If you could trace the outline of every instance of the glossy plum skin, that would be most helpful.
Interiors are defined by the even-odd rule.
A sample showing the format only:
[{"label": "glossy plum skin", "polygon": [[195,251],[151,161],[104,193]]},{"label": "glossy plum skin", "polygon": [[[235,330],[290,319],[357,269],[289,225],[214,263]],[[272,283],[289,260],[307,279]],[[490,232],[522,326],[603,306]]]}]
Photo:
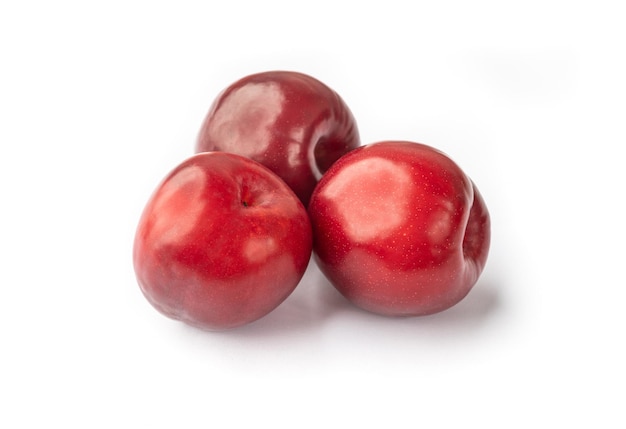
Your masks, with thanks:
[{"label": "glossy plum skin", "polygon": [[418,143],[399,141],[387,141],[360,147],[338,160],[320,181],[314,192],[308,209],[314,233],[314,255],[320,269],[334,286],[352,303],[368,311],[389,316],[418,316],[436,313],[451,307],[464,298],[477,281],[486,263],[490,242],[490,217],[484,201],[474,184],[452,160],[438,150]]},{"label": "glossy plum skin", "polygon": [[213,151],[223,151],[238,154],[252,159],[264,165],[281,177],[294,191],[306,207],[317,182],[330,165],[341,156],[360,145],[358,129],[353,115],[341,97],[325,84],[308,75],[290,71],[269,71],[244,77],[223,90],[214,101],[202,124],[196,144],[196,152]]},{"label": "glossy plum skin", "polygon": [[144,208],[136,232],[133,251],[133,263],[139,285],[147,300],[164,315],[206,330],[222,330],[247,324],[264,316],[277,307],[295,288],[306,270],[311,254],[312,236],[309,218],[302,203],[285,183],[265,167],[249,159],[232,154],[215,152],[198,154],[186,160],[173,169],[159,185]]}]

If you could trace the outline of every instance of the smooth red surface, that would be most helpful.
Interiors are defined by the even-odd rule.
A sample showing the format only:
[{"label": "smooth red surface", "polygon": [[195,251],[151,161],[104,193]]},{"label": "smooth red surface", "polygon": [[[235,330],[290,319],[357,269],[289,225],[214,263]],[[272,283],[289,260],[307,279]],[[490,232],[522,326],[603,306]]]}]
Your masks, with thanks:
[{"label": "smooth red surface", "polygon": [[268,169],[253,161],[233,154],[216,152],[198,154],[181,163],[160,184],[146,205],[136,232],[133,257],[137,280],[144,295],[157,310],[170,317],[204,329],[217,330],[235,327],[251,322],[267,314],[280,304],[294,289],[303,275],[310,259],[312,242],[311,227],[305,208],[289,187]]},{"label": "smooth red surface", "polygon": [[213,151],[225,151],[248,157],[265,165],[281,177],[294,191],[306,206],[317,181],[333,162],[344,154],[360,145],[359,134],[355,120],[349,108],[337,93],[317,79],[301,73],[286,71],[271,71],[247,76],[226,88],[214,101],[202,125],[196,145],[196,152]]},{"label": "smooth red surface", "polygon": [[380,314],[395,316],[411,316],[435,313],[453,306],[466,296],[478,279],[486,263],[490,241],[490,218],[484,202],[476,187],[455,163],[444,154],[428,146],[410,142],[382,142],[358,148],[338,160],[320,181],[312,196],[309,211],[314,233],[314,254],[320,269],[343,295],[359,307]]}]

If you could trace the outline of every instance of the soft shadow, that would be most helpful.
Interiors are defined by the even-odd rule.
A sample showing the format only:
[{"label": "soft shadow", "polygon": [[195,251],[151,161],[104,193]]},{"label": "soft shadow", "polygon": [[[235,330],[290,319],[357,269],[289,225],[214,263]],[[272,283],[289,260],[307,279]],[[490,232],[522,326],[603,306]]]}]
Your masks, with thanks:
[{"label": "soft shadow", "polygon": [[[426,332],[433,335],[450,334],[457,332],[466,333],[470,330],[477,330],[502,309],[503,304],[501,282],[491,276],[480,280],[463,300],[451,308],[433,315],[412,317],[388,317],[365,311],[353,305],[336,290],[325,277],[312,259],[302,280],[293,293],[271,313],[260,319],[247,325],[223,331],[210,332],[206,331],[207,335],[226,336],[230,338],[249,338],[260,339],[300,337],[304,335],[314,335],[327,329],[331,320],[344,327],[351,325],[357,329],[366,329],[373,333],[380,329],[385,332],[401,331]],[[181,323],[181,329],[197,335],[205,332]]]},{"label": "soft shadow", "polygon": [[504,304],[502,297],[502,283],[492,278],[486,278],[479,281],[473,288],[466,297],[454,306],[444,311],[432,315],[407,317],[389,317],[365,311],[349,304],[350,309],[342,309],[353,325],[362,325],[356,328],[366,330],[371,333],[377,332],[387,335],[399,334],[403,337],[420,333],[429,336],[443,337],[460,333],[464,335],[471,331],[476,332],[489,325],[489,321],[502,312]]},{"label": "soft shadow", "polygon": [[491,279],[486,279],[483,281],[479,281],[463,300],[451,308],[440,313],[424,317],[430,322],[443,325],[452,326],[477,326],[487,321],[490,317],[498,312],[503,305],[499,283]]}]

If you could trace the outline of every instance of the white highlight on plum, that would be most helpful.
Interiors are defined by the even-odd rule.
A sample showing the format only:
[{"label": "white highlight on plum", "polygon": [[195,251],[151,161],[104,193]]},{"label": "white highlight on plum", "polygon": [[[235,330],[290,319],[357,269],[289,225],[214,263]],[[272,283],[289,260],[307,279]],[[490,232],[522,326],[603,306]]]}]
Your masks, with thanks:
[{"label": "white highlight on plum", "polygon": [[250,84],[235,90],[222,100],[213,117],[209,136],[211,141],[215,142],[220,150],[228,152],[240,153],[252,157],[262,154],[268,147],[271,141],[271,129],[282,110],[284,102],[284,96],[279,85],[273,82]]},{"label": "white highlight on plum", "polygon": [[294,167],[294,168],[300,166],[302,163],[301,150],[302,152],[302,145],[297,142],[291,142],[293,143],[288,143],[287,148],[287,158],[289,166]]},{"label": "white highlight on plum", "polygon": [[411,182],[411,176],[406,167],[380,157],[375,157],[362,160],[346,167],[338,173],[323,191],[323,197],[335,202],[334,211],[338,214],[347,234],[356,242],[366,242],[376,239],[382,239],[392,234],[396,228],[402,225],[409,214],[409,207],[410,197],[407,185]]},{"label": "white highlight on plum", "polygon": [[315,178],[319,181],[323,175],[324,172],[320,171],[319,166],[317,162],[316,155],[316,149],[318,144],[323,143],[323,138],[328,134],[330,129],[333,125],[332,119],[325,119],[319,123],[314,131],[313,131],[310,142],[307,142],[307,155],[308,161],[312,171]]},{"label": "white highlight on plum", "polygon": [[271,237],[250,237],[245,244],[243,252],[247,260],[251,263],[260,263],[276,252],[277,246],[275,239]]},{"label": "white highlight on plum", "polygon": [[440,202],[437,206],[438,208],[429,216],[427,234],[429,240],[432,244],[437,245],[443,244],[450,234],[452,227],[452,219],[455,209],[454,204],[450,201],[442,198]]},{"label": "white highlight on plum", "polygon": [[206,177],[201,167],[189,166],[179,172],[168,180],[159,191],[152,210],[152,226],[149,233],[155,237],[155,242],[164,245],[176,242],[185,237],[196,225],[204,209],[201,196],[206,183]]}]

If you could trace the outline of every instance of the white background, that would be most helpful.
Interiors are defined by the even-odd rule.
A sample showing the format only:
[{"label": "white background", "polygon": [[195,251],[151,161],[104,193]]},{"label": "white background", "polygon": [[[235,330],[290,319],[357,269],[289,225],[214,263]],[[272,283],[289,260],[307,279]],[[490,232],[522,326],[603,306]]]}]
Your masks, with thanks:
[{"label": "white background", "polygon": [[[2,1],[0,15],[0,428],[53,427],[489,427],[625,427],[625,303],[624,156],[626,105],[626,30],[618,2],[494,1],[361,2],[215,1],[130,1],[88,2]],[[313,267],[291,297],[269,316],[244,328],[222,333],[205,333],[164,318],[145,301],[136,283],[130,257],[134,231],[147,197],[167,172],[193,152],[194,139],[212,99],[228,84],[248,74],[273,69],[291,69],[314,75],[341,94],[357,118],[363,144],[385,139],[414,140],[437,147],[455,159],[479,186],[491,212],[493,226],[490,259],[478,284],[465,300],[446,312],[425,318],[389,319],[361,312],[345,302]]]}]

